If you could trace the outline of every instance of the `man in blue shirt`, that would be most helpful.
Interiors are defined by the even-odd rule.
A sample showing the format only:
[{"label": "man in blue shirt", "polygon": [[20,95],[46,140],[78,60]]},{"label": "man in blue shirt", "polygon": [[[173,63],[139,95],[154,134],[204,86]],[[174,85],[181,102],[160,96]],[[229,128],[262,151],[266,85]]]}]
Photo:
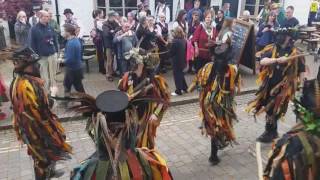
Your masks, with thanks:
[{"label": "man in blue shirt", "polygon": [[56,84],[55,79],[56,72],[57,66],[57,58],[56,53],[58,50],[58,45],[55,31],[48,25],[50,19],[48,11],[41,10],[39,13],[39,21],[36,25],[31,28],[29,35],[29,46],[42,58],[39,60],[40,68],[41,78],[45,80],[45,89],[53,95],[54,88]]},{"label": "man in blue shirt", "polygon": [[77,38],[76,33],[76,27],[70,24],[65,24],[64,27],[64,36],[67,41],[65,48],[65,62],[64,60],[65,67],[65,71],[64,86],[65,96],[69,96],[71,91],[72,86],[75,86],[74,87],[77,92],[81,92],[84,93],[85,91],[82,82],[83,77],[82,64],[81,44],[79,38]]},{"label": "man in blue shirt", "polygon": [[188,11],[187,16],[187,21],[189,24],[192,23],[192,14],[194,11],[198,11],[200,19],[201,22],[203,19],[202,15],[203,16],[202,10],[200,8],[200,0],[195,0],[194,3],[194,8],[192,8],[192,9]]}]

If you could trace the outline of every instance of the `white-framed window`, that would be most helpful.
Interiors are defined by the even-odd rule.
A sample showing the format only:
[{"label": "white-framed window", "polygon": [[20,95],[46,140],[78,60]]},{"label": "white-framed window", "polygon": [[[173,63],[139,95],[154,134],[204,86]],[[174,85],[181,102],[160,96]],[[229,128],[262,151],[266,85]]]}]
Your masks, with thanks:
[{"label": "white-framed window", "polygon": [[106,13],[108,11],[112,10],[117,12],[122,16],[126,16],[128,12],[135,10],[137,10],[137,4],[139,0],[96,0],[96,2],[97,8],[102,10]]},{"label": "white-framed window", "polygon": [[245,6],[245,10],[248,10],[249,11],[251,15],[257,15],[264,6],[264,1],[266,0],[246,0]]}]

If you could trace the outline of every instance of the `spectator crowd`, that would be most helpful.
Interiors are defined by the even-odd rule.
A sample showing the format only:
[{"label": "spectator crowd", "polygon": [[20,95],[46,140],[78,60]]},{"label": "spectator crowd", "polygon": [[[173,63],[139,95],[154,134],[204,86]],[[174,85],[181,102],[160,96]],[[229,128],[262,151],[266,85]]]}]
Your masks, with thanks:
[{"label": "spectator crowd", "polygon": [[[131,65],[126,56],[132,48],[138,46],[146,51],[158,53],[160,57],[160,64],[155,71],[159,73],[165,73],[172,67],[176,91],[171,95],[181,95],[186,92],[187,86],[184,76],[186,73],[195,74],[207,63],[211,61],[209,53],[209,47],[232,38],[233,28],[232,30],[233,21],[230,3],[226,3],[217,11],[212,8],[201,8],[201,0],[194,0],[192,8],[187,11],[183,9],[178,11],[176,18],[173,17],[165,0],[160,0],[156,6],[153,16],[148,6],[143,3],[138,4],[138,10],[129,12],[123,17],[113,10],[106,13],[99,9],[92,11],[93,26],[90,34],[96,50],[96,56],[100,73],[105,75],[107,81],[113,81],[115,77],[120,77],[130,70]],[[83,35],[82,25],[71,9],[64,9],[65,20],[62,31],[57,21],[53,17],[53,13],[47,9],[43,10],[35,8],[32,16],[28,18],[25,12],[21,11],[17,14],[15,26],[16,42],[22,46],[29,46],[40,56],[41,74],[46,83],[46,88],[52,96],[56,93],[55,84],[55,74],[57,70],[57,53],[64,52],[64,62],[66,69],[64,82],[65,94],[68,95],[73,85],[78,92],[85,92],[82,83],[83,74],[81,66],[83,47]],[[289,6],[285,9],[278,4],[267,0],[257,18],[253,18],[246,9],[240,18],[244,21],[256,25],[256,50],[261,50],[268,45],[274,42],[272,31],[279,27],[294,27],[300,24],[294,16],[294,6]],[[314,0],[310,6],[309,25],[319,17],[319,2]],[[170,22],[171,16],[174,21]]]}]

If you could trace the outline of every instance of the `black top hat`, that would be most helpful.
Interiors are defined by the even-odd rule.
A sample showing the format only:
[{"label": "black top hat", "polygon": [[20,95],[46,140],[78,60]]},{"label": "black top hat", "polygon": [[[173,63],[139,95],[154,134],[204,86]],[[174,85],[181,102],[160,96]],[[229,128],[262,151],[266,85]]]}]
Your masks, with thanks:
[{"label": "black top hat", "polygon": [[28,62],[35,62],[39,60],[40,60],[40,59],[39,55],[34,52],[30,47],[23,47],[19,49],[14,52],[12,57],[14,58],[12,59],[18,61],[21,60]]},{"label": "black top hat", "polygon": [[120,112],[126,109],[129,103],[129,99],[127,94],[121,91],[113,90],[108,90],[110,91],[106,91],[97,96],[96,101],[96,105],[102,112],[109,113],[115,113]]},{"label": "black top hat", "polygon": [[107,122],[120,122],[122,123],[126,121],[125,109],[126,109],[129,103],[129,99],[126,93],[125,93],[121,91],[114,90],[110,90],[102,93],[96,98],[96,105],[100,111],[102,111],[106,116]]},{"label": "black top hat", "polygon": [[67,8],[68,9],[65,9],[63,13],[64,15],[69,13],[73,15],[73,13],[71,9]]}]

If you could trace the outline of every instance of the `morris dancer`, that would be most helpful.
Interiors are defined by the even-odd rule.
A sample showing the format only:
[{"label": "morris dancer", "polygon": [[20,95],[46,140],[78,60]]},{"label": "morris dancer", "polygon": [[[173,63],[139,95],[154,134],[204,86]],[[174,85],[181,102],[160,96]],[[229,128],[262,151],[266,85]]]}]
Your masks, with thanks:
[{"label": "morris dancer", "polygon": [[27,145],[28,154],[33,157],[35,176],[36,180],[42,180],[54,177],[61,177],[64,172],[55,170],[55,163],[60,160],[70,159],[71,147],[70,145],[66,143],[66,137],[63,128],[58,120],[58,118],[50,109],[47,94],[44,88],[44,80],[40,78],[39,64],[36,62],[41,58],[29,48],[23,48],[13,53],[14,72],[15,76],[11,86],[10,92],[13,110],[14,114],[13,119],[13,125],[19,140],[20,141]]},{"label": "morris dancer", "polygon": [[208,63],[200,70],[190,86],[188,91],[191,92],[198,86],[200,90],[200,94],[199,99],[200,103],[201,115],[203,125],[202,132],[211,137],[211,153],[208,161],[213,165],[217,165],[220,161],[217,155],[218,151],[235,141],[235,136],[233,128],[233,122],[236,118],[234,97],[238,88],[239,91],[239,84],[240,80],[236,66],[229,63],[232,58],[232,51],[230,39],[228,41],[214,48],[212,53],[214,57],[214,62]]},{"label": "morris dancer", "polygon": [[262,58],[261,63],[262,69],[256,82],[261,85],[256,95],[256,99],[249,103],[247,110],[248,112],[253,111],[254,115],[259,115],[263,112],[266,112],[266,119],[265,132],[256,140],[265,143],[270,143],[274,139],[278,137],[277,126],[278,120],[283,117],[286,113],[289,101],[293,99],[300,82],[304,80],[305,67],[303,58],[296,58],[299,53],[297,49],[294,45],[294,43],[297,37],[297,31],[294,29],[283,29],[278,29],[275,33],[275,44],[267,46],[260,52],[258,52]]},{"label": "morris dancer", "polygon": [[165,161],[157,151],[143,147],[144,148],[136,148],[137,130],[140,127],[137,112],[135,106],[141,103],[129,98],[127,93],[113,90],[104,92],[95,99],[87,95],[81,95],[77,100],[87,105],[81,105],[73,109],[82,113],[92,113],[88,121],[90,129],[89,133],[94,140],[97,148],[96,152],[78,166],[71,174],[71,180],[98,180],[113,179],[117,180],[124,179],[172,180],[172,177],[167,166]]},{"label": "morris dancer", "polygon": [[284,179],[289,180],[304,180],[311,179],[315,180],[320,178],[320,172],[319,168],[320,164],[320,91],[320,84],[318,79],[304,82],[303,92],[301,97],[294,100],[294,111],[300,123],[294,127],[275,143],[264,172],[264,176],[265,180],[280,180]]},{"label": "morris dancer", "polygon": [[152,89],[143,92],[134,98],[137,99],[154,99],[154,101],[146,101],[142,102],[137,106],[138,116],[140,121],[139,124],[137,147],[147,147],[153,149],[155,145],[154,139],[156,135],[156,130],[160,123],[165,112],[168,107],[170,100],[170,94],[168,86],[165,80],[162,76],[156,75],[155,74],[160,61],[158,53],[146,53],[143,49],[135,48],[131,50],[126,59],[130,59],[131,71],[127,72],[119,82],[119,89],[128,93],[129,97],[135,94],[135,92],[147,85],[152,83]]}]

